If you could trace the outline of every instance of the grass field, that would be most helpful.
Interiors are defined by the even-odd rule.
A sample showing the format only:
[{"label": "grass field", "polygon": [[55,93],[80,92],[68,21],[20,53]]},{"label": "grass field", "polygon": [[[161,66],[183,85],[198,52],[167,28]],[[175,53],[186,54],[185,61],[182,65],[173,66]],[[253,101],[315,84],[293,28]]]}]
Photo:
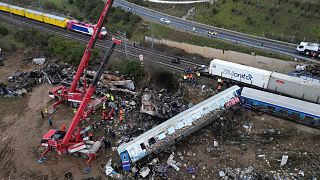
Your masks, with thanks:
[{"label": "grass field", "polygon": [[[196,11],[194,15],[191,19],[202,23],[233,30],[246,33],[290,42],[293,40],[293,42],[308,41],[317,42],[320,38],[320,0],[238,0],[218,0],[215,4],[211,5],[207,4],[187,5],[161,5],[153,3],[140,2],[140,4],[156,10],[160,11],[181,17],[186,14],[188,10],[194,6],[196,7]],[[136,3],[137,3],[137,0],[129,0]]]}]

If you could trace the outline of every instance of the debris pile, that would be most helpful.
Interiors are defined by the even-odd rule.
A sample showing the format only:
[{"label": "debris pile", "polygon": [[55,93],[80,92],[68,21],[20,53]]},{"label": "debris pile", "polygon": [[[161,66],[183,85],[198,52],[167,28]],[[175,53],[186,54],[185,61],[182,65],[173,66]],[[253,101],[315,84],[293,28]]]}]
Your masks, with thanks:
[{"label": "debris pile", "polygon": [[52,85],[56,85],[60,83],[61,83],[62,79],[66,78],[68,75],[67,73],[63,73],[63,71],[66,67],[60,65],[54,64],[48,64],[48,65],[42,68],[34,70],[27,72],[23,72],[19,71],[8,77],[8,84],[0,83],[0,95],[7,97],[23,96],[24,95],[28,92],[32,91],[32,89],[35,85],[42,84],[46,82],[47,82]]}]

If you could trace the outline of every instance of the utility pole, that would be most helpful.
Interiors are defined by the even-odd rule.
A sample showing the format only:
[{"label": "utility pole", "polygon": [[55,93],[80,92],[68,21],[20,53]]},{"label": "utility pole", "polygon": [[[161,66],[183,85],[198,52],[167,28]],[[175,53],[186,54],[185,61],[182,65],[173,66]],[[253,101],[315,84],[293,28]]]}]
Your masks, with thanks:
[{"label": "utility pole", "polygon": [[10,15],[12,24],[14,23],[13,16],[11,12],[10,11]]},{"label": "utility pole", "polygon": [[125,57],[126,59],[128,55],[127,46],[127,42],[128,40],[126,36],[126,32],[122,33],[119,31],[117,31],[117,33],[121,38],[124,42],[125,48]]},{"label": "utility pole", "polygon": [[40,0],[38,0],[38,5],[39,3],[40,10],[44,10],[43,9],[40,3]]}]

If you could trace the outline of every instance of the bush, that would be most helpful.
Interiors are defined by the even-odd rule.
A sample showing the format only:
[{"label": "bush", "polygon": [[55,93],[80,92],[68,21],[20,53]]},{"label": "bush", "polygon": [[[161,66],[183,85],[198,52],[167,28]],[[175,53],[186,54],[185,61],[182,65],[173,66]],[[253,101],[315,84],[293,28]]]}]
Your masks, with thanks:
[{"label": "bush", "polygon": [[14,35],[14,39],[23,43],[27,46],[31,46],[46,47],[48,44],[48,40],[51,36],[49,33],[49,35],[39,31],[33,30],[18,30]]},{"label": "bush", "polygon": [[168,90],[170,92],[174,92],[177,88],[179,83],[178,83],[177,79],[174,75],[174,74],[166,70],[160,69],[155,71],[151,74],[151,78],[150,81],[154,84],[161,89],[164,88]]},{"label": "bush", "polygon": [[78,43],[78,42],[64,39],[59,37],[51,37],[48,42],[48,45],[47,50],[51,53],[61,58],[64,62],[72,64],[78,64],[80,61],[84,51],[84,45]]},{"label": "bush", "polygon": [[0,24],[0,34],[4,36],[8,35],[9,33],[8,29],[3,25]]}]

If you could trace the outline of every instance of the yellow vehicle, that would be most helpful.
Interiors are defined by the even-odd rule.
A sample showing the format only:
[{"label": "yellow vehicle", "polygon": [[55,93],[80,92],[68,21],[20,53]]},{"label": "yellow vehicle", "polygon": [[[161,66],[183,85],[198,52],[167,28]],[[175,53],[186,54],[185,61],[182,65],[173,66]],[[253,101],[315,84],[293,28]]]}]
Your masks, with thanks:
[{"label": "yellow vehicle", "polygon": [[57,16],[50,14],[43,14],[43,22],[44,22],[48,24],[54,25],[59,27],[66,28],[67,24],[67,20],[69,19],[66,18]]},{"label": "yellow vehicle", "polygon": [[25,8],[22,8],[17,6],[9,5],[9,12],[20,16],[24,16],[24,12]]},{"label": "yellow vehicle", "polygon": [[3,3],[0,2],[0,11],[10,12],[9,11],[9,4]]},{"label": "yellow vehicle", "polygon": [[25,9],[25,17],[29,18],[30,19],[36,20],[42,22],[43,22],[43,13],[38,11],[33,10]]}]

